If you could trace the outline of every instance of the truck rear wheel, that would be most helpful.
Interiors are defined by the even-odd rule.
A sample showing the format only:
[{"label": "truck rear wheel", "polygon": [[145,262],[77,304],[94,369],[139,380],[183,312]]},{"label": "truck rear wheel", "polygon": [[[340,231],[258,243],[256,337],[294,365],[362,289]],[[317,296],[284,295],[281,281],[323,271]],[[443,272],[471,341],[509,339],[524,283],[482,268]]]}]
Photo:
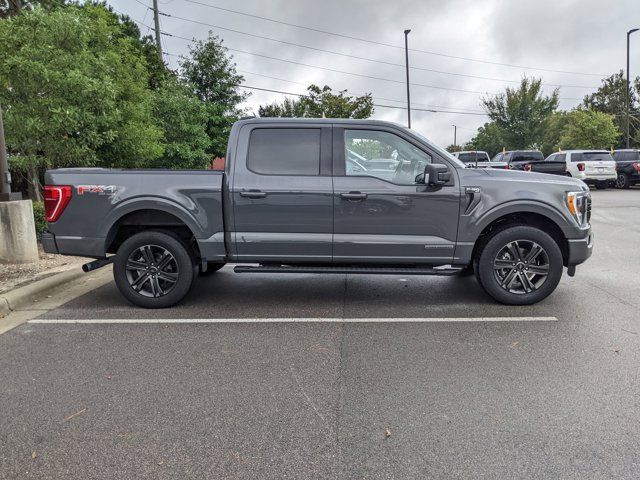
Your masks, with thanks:
[{"label": "truck rear wheel", "polygon": [[541,301],[554,291],[562,277],[563,263],[562,254],[558,245],[547,233],[539,229],[523,225],[519,225],[500,230],[483,245],[476,267],[479,283],[488,294],[498,302],[511,305],[529,305]]},{"label": "truck rear wheel", "polygon": [[143,308],[162,308],[171,306],[182,300],[191,287],[194,277],[194,267],[192,257],[184,244],[176,237],[168,233],[156,231],[144,231],[129,238],[119,247],[114,263],[114,277],[116,285],[123,296],[132,303]]}]

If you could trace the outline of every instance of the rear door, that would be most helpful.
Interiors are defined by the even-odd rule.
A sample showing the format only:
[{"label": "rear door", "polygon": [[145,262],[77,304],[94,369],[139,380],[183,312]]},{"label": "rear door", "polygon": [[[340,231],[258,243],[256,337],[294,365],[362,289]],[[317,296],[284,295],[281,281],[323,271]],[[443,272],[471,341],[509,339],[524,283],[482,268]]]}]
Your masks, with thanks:
[{"label": "rear door", "polygon": [[244,125],[239,132],[238,145],[232,169],[232,179],[230,190],[233,203],[233,231],[231,236],[235,250],[236,258],[242,261],[269,261],[280,262],[331,261],[332,251],[333,205],[333,190],[331,172],[331,126],[325,123],[302,123],[271,125],[258,123]]},{"label": "rear door", "polygon": [[334,263],[448,264],[452,261],[457,232],[459,214],[460,192],[455,168],[449,165],[452,180],[448,185],[437,188],[416,183],[415,176],[424,172],[424,165],[431,162],[447,164],[440,156],[400,130],[391,127],[353,126],[334,126]]}]

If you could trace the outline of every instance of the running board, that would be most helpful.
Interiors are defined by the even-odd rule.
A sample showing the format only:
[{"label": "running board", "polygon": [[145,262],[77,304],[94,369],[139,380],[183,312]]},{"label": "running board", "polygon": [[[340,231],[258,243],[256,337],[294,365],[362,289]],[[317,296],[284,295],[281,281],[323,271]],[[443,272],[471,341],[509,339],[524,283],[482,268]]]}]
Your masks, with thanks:
[{"label": "running board", "polygon": [[234,272],[239,273],[307,273],[316,274],[320,273],[331,274],[375,274],[398,275],[454,275],[462,271],[462,268],[444,267],[372,267],[356,266],[352,267],[346,266],[283,266],[271,265],[249,266],[238,265],[234,267]]}]

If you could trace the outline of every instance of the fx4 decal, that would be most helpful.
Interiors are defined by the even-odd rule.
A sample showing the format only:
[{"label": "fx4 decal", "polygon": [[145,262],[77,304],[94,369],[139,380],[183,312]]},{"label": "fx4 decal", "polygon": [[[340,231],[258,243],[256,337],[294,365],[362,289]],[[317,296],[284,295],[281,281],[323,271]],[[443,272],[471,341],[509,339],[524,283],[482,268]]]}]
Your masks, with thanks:
[{"label": "fx4 decal", "polygon": [[76,190],[78,195],[90,194],[107,195],[114,195],[118,188],[114,185],[77,185]]}]

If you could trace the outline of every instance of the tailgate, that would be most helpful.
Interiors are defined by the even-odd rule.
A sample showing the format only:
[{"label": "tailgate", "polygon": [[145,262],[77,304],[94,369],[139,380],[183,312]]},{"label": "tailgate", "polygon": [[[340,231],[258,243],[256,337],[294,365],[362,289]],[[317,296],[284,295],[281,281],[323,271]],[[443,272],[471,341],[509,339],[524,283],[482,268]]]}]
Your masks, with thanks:
[{"label": "tailgate", "polygon": [[616,174],[616,165],[615,161],[589,161],[585,163],[585,172],[588,174]]}]

